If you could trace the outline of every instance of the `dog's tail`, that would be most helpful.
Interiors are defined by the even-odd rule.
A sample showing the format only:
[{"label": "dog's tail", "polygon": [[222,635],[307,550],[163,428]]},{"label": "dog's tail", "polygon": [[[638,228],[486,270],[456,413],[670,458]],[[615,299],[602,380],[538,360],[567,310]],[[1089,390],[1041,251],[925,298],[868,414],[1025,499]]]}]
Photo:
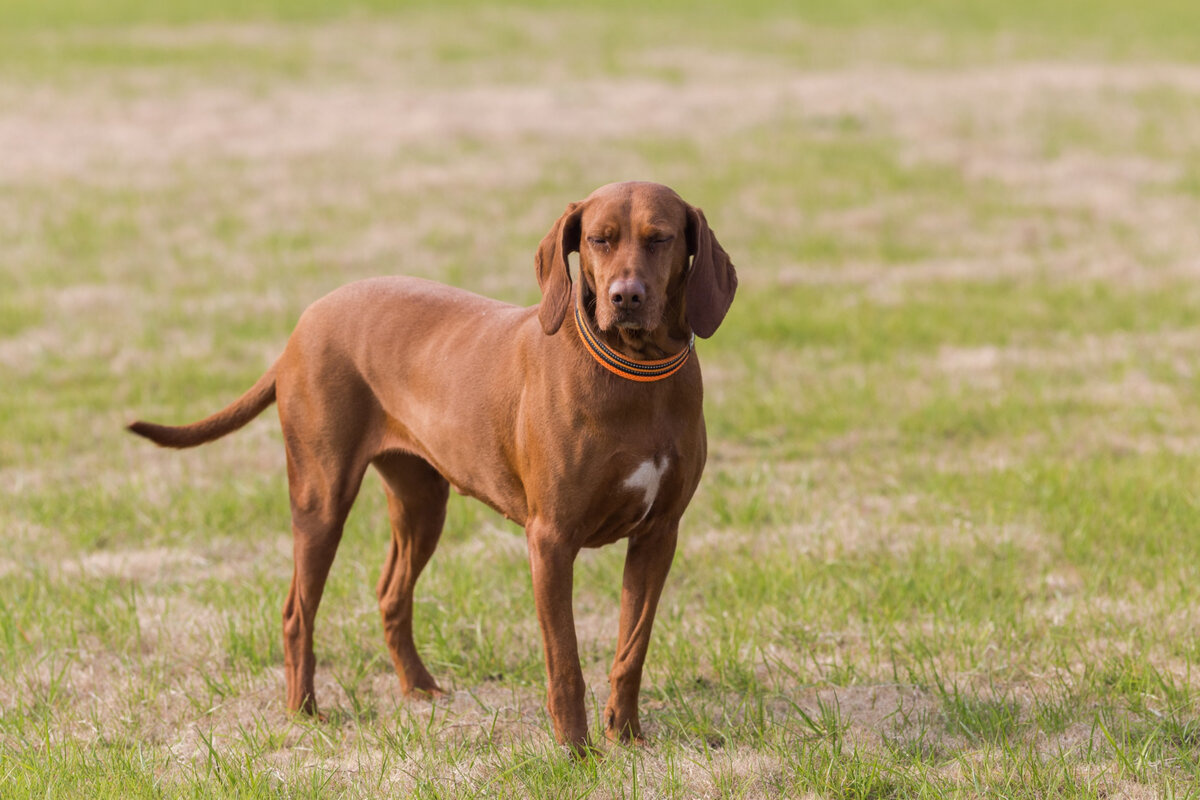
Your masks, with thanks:
[{"label": "dog's tail", "polygon": [[184,426],[169,426],[135,420],[127,429],[164,447],[187,448],[207,443],[239,429],[276,401],[276,373],[277,365],[273,365],[248,391],[224,409],[202,420]]}]

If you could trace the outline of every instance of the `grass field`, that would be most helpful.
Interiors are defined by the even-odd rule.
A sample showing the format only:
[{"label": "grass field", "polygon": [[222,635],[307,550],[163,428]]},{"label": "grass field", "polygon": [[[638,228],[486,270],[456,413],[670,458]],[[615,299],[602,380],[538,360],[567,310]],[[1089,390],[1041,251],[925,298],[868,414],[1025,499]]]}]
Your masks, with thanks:
[{"label": "grass field", "polygon": [[[1198,797],[1200,773],[1200,4],[1178,0],[977,3],[799,2],[632,4],[572,11],[550,3],[335,4],[332,0],[161,3],[12,0],[0,5],[0,627],[0,794],[6,797],[1009,797]],[[697,348],[704,365],[711,460],[685,525],[651,646],[641,708],[650,744],[573,763],[555,747],[543,706],[544,674],[522,533],[477,504],[453,498],[444,541],[417,589],[417,643],[451,697],[436,703],[402,700],[386,653],[373,591],[388,539],[382,491],[370,477],[348,525],[317,626],[318,685],[328,722],[297,720],[284,712],[280,612],[291,568],[282,444],[272,413],[222,442],[188,453],[160,451],[121,430],[133,417],[188,422],[225,405],[271,363],[305,305],[345,281],[388,272],[427,276],[524,305],[538,301],[532,252],[564,205],[606,182],[631,178],[665,181],[702,208],[737,265],[742,287],[724,327]],[[624,547],[586,553],[577,566],[576,611],[591,714],[605,703]]]}]

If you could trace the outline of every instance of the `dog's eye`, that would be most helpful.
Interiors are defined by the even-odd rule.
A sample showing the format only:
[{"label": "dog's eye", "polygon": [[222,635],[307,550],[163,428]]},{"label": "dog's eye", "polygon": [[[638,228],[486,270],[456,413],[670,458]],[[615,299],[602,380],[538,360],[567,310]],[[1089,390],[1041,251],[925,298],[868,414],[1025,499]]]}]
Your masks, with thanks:
[{"label": "dog's eye", "polygon": [[598,247],[608,247],[608,241],[606,238],[593,236],[586,237],[591,245]]},{"label": "dog's eye", "polygon": [[650,239],[647,243],[649,247],[654,247],[668,243],[673,240],[674,236],[661,236]]}]

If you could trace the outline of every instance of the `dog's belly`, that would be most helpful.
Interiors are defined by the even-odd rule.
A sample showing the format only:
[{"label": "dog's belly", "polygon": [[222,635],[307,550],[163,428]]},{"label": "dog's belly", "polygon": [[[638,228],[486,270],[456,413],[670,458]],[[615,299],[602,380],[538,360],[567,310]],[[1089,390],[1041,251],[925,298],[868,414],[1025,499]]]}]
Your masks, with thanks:
[{"label": "dog's belly", "polygon": [[460,399],[458,402],[405,404],[396,415],[389,414],[384,450],[397,450],[418,455],[432,465],[459,494],[479,500],[507,518],[522,525],[526,523],[527,512],[524,487],[513,467],[511,455],[504,449],[504,443],[512,440],[511,431],[499,430],[495,418],[480,413],[479,404]]}]

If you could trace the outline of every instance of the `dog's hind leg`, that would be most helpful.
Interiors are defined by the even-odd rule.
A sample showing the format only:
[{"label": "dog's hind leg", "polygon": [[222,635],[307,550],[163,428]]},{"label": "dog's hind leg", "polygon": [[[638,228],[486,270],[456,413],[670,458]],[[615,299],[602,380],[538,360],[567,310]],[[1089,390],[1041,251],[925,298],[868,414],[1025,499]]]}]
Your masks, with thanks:
[{"label": "dog's hind leg", "polygon": [[407,454],[389,454],[376,459],[374,463],[384,481],[392,534],[387,559],[377,586],[377,592],[386,640],[403,692],[407,695],[422,693],[435,696],[443,694],[419,656],[413,638],[413,598],[415,583],[437,546],[445,520],[449,489],[447,481],[424,460]]},{"label": "dog's hind leg", "polygon": [[[290,710],[316,715],[317,709],[314,688],[315,657],[313,647],[313,633],[315,618],[351,503],[333,504],[320,511],[310,512],[298,510],[293,496],[293,533],[294,573],[283,611],[283,627],[287,704]],[[354,482],[356,487],[361,479],[361,471]]]},{"label": "dog's hind leg", "polygon": [[283,636],[288,709],[317,715],[314,687],[315,657],[313,647],[314,622],[328,575],[341,539],[345,522],[359,489],[369,461],[362,453],[363,448],[354,446],[333,416],[320,413],[320,407],[312,404],[307,409],[290,409],[283,427],[286,450],[293,537],[294,573],[283,611]]}]

